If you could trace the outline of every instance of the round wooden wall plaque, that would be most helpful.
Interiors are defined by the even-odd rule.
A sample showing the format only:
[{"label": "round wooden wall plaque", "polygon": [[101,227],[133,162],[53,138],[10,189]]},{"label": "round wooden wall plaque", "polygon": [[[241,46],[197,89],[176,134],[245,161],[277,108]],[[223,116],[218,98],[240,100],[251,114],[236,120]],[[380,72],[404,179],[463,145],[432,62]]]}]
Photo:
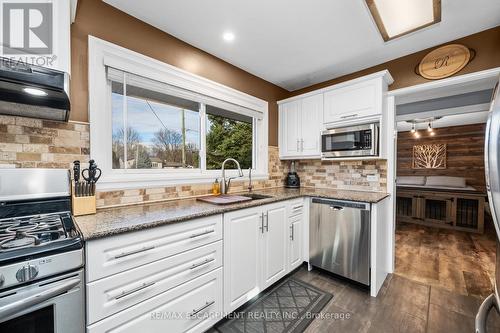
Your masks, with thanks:
[{"label": "round wooden wall plaque", "polygon": [[471,59],[471,51],[466,46],[459,44],[449,44],[436,49],[428,53],[421,61],[418,67],[419,74],[425,78],[430,79],[440,79],[448,77],[458,72],[466,66]]}]

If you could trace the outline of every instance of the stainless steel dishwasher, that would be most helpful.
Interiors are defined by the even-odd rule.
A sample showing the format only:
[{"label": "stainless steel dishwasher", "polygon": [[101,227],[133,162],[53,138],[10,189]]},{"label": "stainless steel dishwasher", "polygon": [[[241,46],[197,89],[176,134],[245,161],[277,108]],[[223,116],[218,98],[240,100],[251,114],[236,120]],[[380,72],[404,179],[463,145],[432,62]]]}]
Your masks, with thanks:
[{"label": "stainless steel dishwasher", "polygon": [[310,209],[310,238],[309,245],[310,265],[323,269],[366,285],[370,283],[370,204],[366,203],[316,198],[312,198]]}]

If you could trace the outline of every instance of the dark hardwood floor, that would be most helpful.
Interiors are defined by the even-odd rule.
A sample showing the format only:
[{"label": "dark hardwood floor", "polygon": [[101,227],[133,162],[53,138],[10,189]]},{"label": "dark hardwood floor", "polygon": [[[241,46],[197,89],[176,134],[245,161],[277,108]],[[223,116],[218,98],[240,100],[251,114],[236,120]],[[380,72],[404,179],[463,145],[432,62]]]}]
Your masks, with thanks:
[{"label": "dark hardwood floor", "polygon": [[458,231],[428,227],[407,223],[397,223],[396,230],[396,263],[395,270],[396,274],[433,286],[440,287],[459,294],[474,296],[485,297],[492,292],[494,282],[496,238],[494,227],[491,220],[485,218],[485,234],[476,234]]}]

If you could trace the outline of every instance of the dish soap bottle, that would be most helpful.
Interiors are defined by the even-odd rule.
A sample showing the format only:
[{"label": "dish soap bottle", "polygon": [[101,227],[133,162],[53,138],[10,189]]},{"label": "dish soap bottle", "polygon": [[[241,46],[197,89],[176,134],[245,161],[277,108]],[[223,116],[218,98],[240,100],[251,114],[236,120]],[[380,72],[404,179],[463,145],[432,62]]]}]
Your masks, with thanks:
[{"label": "dish soap bottle", "polygon": [[219,179],[215,179],[214,183],[212,185],[212,194],[215,195],[219,195],[220,193],[220,184],[218,180]]}]

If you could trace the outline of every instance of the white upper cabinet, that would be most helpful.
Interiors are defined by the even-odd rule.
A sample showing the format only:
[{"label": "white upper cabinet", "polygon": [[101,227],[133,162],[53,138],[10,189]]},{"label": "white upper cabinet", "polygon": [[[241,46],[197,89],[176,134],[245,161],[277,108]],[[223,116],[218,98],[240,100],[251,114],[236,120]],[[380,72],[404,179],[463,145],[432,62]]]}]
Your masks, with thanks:
[{"label": "white upper cabinet", "polygon": [[279,116],[280,120],[279,131],[279,135],[280,157],[284,159],[309,158],[318,158],[320,155],[320,131],[322,122],[323,106],[323,94],[317,94],[305,98],[283,103],[279,107]]},{"label": "white upper cabinet", "polygon": [[324,93],[324,123],[327,124],[344,121],[351,120],[374,116],[380,116],[382,113],[382,85],[380,80],[376,79],[331,90]]},{"label": "white upper cabinet", "polygon": [[383,98],[388,86],[394,81],[386,70],[328,87],[278,102],[279,106],[279,146],[281,159],[313,159],[321,157],[321,131],[325,129],[351,125],[360,123],[379,122],[382,129],[383,123]]},{"label": "white upper cabinet", "polygon": [[300,114],[301,144],[301,156],[312,157],[316,157],[321,154],[320,139],[320,134],[323,110],[323,94],[318,94],[302,99],[302,108]]},{"label": "white upper cabinet", "polygon": [[388,86],[393,80],[388,71],[384,71],[338,84],[324,89],[324,99],[323,128],[332,128],[347,125],[350,123],[368,122],[372,120],[379,121],[383,113],[383,98]]},{"label": "white upper cabinet", "polygon": [[280,155],[285,156],[298,156],[300,149],[300,135],[299,122],[301,107],[301,101],[294,101],[280,105],[279,110],[280,124],[279,128],[280,134]]}]

